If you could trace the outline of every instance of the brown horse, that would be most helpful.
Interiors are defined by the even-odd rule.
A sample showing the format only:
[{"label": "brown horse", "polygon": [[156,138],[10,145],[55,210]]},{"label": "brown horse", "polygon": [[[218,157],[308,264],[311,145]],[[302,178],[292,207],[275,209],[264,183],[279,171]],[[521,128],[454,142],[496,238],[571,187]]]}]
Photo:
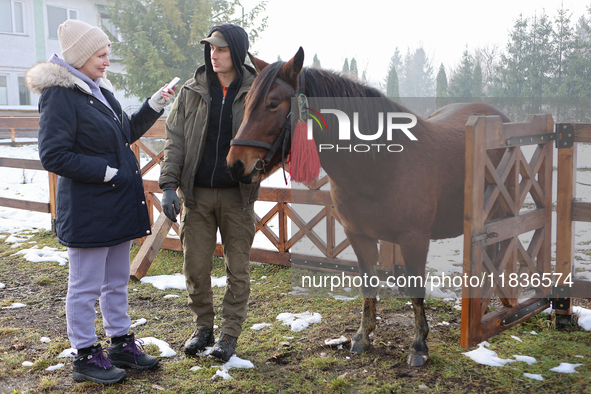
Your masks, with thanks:
[{"label": "brown horse", "polygon": [[[319,152],[321,163],[329,178],[333,203],[358,260],[360,274],[375,276],[378,257],[378,239],[400,244],[408,275],[425,275],[425,268],[430,240],[454,237],[463,233],[464,172],[465,154],[465,126],[471,115],[500,115],[505,123],[510,119],[489,104],[478,104],[455,104],[444,107],[426,119],[417,116],[417,122],[411,131],[418,141],[411,141],[402,134],[398,140],[405,141],[403,152],[370,155],[331,150]],[[301,47],[291,60],[270,65],[252,56],[251,60],[259,73],[246,100],[245,118],[235,139],[264,142],[259,146],[233,145],[226,159],[233,178],[246,183],[259,181],[265,163],[270,168],[282,159],[278,151],[270,162],[262,162],[268,151],[264,144],[272,144],[277,140],[291,108],[292,90],[298,89],[298,75],[305,73],[305,94],[309,97],[385,97],[379,91],[326,70],[303,69],[304,54]],[[412,300],[415,316],[415,337],[410,349],[409,364],[419,366],[424,364],[428,355],[426,340],[429,329],[424,310],[425,287],[413,293]],[[363,287],[363,314],[360,327],[352,339],[351,352],[360,353],[370,347],[370,334],[376,327],[377,287]],[[318,132],[315,127],[314,136],[317,145],[329,142],[338,143],[335,132]],[[391,100],[385,100],[390,107],[389,112],[410,112]]]}]

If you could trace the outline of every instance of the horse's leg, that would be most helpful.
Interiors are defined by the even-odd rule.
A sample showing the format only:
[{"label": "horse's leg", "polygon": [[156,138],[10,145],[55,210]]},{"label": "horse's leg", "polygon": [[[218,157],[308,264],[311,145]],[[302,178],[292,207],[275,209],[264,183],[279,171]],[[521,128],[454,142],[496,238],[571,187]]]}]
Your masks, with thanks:
[{"label": "horse's leg", "polygon": [[418,237],[407,237],[405,244],[401,241],[401,251],[405,263],[407,275],[407,284],[412,277],[419,277],[424,278],[416,282],[422,286],[410,289],[411,299],[415,316],[415,337],[410,349],[410,353],[408,357],[408,364],[412,366],[422,366],[428,360],[428,347],[426,343],[426,339],[429,331],[429,327],[426,318],[424,305],[425,287],[424,283],[426,260],[428,252],[429,240],[428,236]]},{"label": "horse's leg", "polygon": [[[351,352],[359,354],[368,349],[371,345],[369,336],[376,326],[376,309],[378,288],[369,286],[362,288],[363,300],[361,323],[359,329],[352,339],[351,348]],[[360,276],[366,274],[368,283],[370,278],[377,275],[376,266],[378,258],[377,239],[362,235],[351,233],[345,230],[352,247],[355,252],[358,259]]]}]

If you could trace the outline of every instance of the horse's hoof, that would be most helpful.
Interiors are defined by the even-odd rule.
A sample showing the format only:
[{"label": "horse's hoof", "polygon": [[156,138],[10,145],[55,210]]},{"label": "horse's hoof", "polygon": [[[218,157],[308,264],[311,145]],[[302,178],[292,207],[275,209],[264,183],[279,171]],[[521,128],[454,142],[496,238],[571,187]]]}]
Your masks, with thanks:
[{"label": "horse's hoof", "polygon": [[415,367],[419,367],[425,364],[429,356],[425,355],[415,354],[410,354],[408,357],[407,361],[409,365]]},{"label": "horse's hoof", "polygon": [[362,343],[356,342],[352,342],[350,351],[353,353],[357,354],[361,354],[362,353],[369,348],[369,345],[363,345]]}]

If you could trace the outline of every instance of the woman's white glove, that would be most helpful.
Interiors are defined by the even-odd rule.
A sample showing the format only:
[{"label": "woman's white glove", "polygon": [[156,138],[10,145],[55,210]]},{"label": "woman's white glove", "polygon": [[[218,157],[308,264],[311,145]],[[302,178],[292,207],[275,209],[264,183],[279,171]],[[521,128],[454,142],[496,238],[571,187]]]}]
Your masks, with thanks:
[{"label": "woman's white glove", "polygon": [[174,91],[177,87],[172,90],[166,89],[168,83],[166,85],[153,94],[149,101],[149,105],[154,111],[159,112],[163,110],[166,106],[170,104],[174,95]]},{"label": "woman's white glove", "polygon": [[104,180],[104,182],[108,182],[117,175],[118,171],[119,170],[115,168],[111,168],[111,167],[107,165]]}]

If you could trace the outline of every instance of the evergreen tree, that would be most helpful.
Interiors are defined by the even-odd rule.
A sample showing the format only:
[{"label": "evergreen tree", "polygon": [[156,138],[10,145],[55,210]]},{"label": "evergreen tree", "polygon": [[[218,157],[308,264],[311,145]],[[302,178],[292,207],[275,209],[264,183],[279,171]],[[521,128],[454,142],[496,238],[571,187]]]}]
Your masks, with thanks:
[{"label": "evergreen tree", "polygon": [[433,97],[435,93],[434,88],[433,68],[422,46],[412,52],[408,49],[401,68],[400,79],[400,97]]},{"label": "evergreen tree", "polygon": [[352,58],[350,64],[350,73],[349,71],[350,76],[354,79],[358,79],[358,72],[357,63],[355,59],[356,58]]},{"label": "evergreen tree", "polygon": [[[513,30],[510,34],[510,40],[507,46],[507,55],[502,55],[495,86],[493,90],[495,95],[502,97],[542,97],[548,91],[551,80],[552,70],[556,68],[557,62],[551,40],[553,33],[552,24],[547,14],[543,13],[539,16],[535,15],[532,19],[521,16],[516,22]],[[537,101],[529,110],[535,113],[541,110]]]},{"label": "evergreen tree", "polygon": [[475,68],[474,66],[474,70],[472,80],[472,87],[471,89],[472,97],[482,97],[483,95],[483,80],[482,71],[481,67],[480,62],[477,62]]},{"label": "evergreen tree", "polygon": [[558,14],[554,21],[554,28],[552,32],[553,50],[551,57],[552,82],[548,92],[546,92],[548,96],[563,96],[567,94],[564,86],[566,64],[569,58],[572,59],[575,51],[576,39],[573,30],[570,25],[570,16],[568,11],[562,6],[557,12]]},{"label": "evergreen tree", "polygon": [[313,60],[312,65],[311,67],[316,69],[320,69],[321,68],[321,64],[317,56],[317,54],[315,54]]},{"label": "evergreen tree", "polygon": [[509,36],[509,41],[507,45],[507,53],[502,55],[497,71],[496,76],[493,80],[493,95],[499,97],[522,97],[525,87],[526,62],[525,55],[527,50],[528,20],[523,18],[523,14],[516,20],[513,30]]},{"label": "evergreen tree", "polygon": [[265,10],[265,1],[260,3],[244,16],[235,17],[235,12],[240,4],[238,0],[178,0],[174,1],[160,0],[111,0],[107,9],[110,14],[112,23],[118,30],[120,40],[111,35],[113,56],[121,60],[125,68],[125,74],[109,73],[109,77],[118,89],[126,91],[126,96],[148,97],[156,90],[176,76],[181,78],[181,83],[192,77],[196,68],[203,63],[203,45],[199,43],[209,32],[214,25],[225,23],[233,23],[241,25],[248,32],[251,43],[255,42],[266,26],[266,17],[255,27],[256,18]]},{"label": "evergreen tree", "polygon": [[[548,16],[543,12],[539,17],[535,15],[532,23],[527,43],[529,49],[525,56],[526,62],[525,72],[526,82],[524,86],[526,90],[522,93],[526,97],[542,97],[550,82],[550,76],[551,64],[552,47],[550,40],[552,33],[552,24]],[[541,108],[537,102],[531,113],[538,113]]]},{"label": "evergreen tree", "polygon": [[386,79],[386,96],[392,98],[396,98],[400,97],[398,75],[396,71],[396,67],[391,62],[387,78]]},{"label": "evergreen tree", "polygon": [[342,73],[344,76],[348,76],[350,74],[350,70],[348,58],[346,58],[343,65],[342,72]]},{"label": "evergreen tree", "polygon": [[462,61],[458,69],[452,74],[448,90],[451,97],[472,97],[474,66],[470,55],[467,48],[466,48],[463,54]]},{"label": "evergreen tree", "polygon": [[574,97],[591,97],[591,34],[591,22],[582,16],[577,23],[571,53],[567,57],[565,61],[563,86],[561,90],[565,96]]},{"label": "evergreen tree", "polygon": [[396,47],[393,55],[390,60],[389,67],[389,68],[394,67],[399,75],[403,62],[403,60],[398,47]]},{"label": "evergreen tree", "polygon": [[391,58],[388,67],[388,73],[384,80],[384,84],[382,84],[382,89],[386,91],[386,97],[400,97],[399,89],[398,70],[402,62],[399,50],[397,46],[394,54]]},{"label": "evergreen tree", "polygon": [[[501,54],[498,62],[495,48],[477,51],[473,58],[477,62],[471,74],[472,82],[470,89],[472,96],[485,95],[490,97],[509,98],[515,99],[498,101],[494,103],[513,119],[523,119],[526,114],[552,112],[555,116],[555,121],[562,119],[581,121],[591,121],[591,26],[587,16],[581,16],[573,28],[571,21],[572,13],[562,7],[557,10],[556,16],[550,18],[543,12],[528,18],[521,15],[516,19],[508,40],[505,52]],[[449,94],[457,95],[462,77],[467,77],[467,53],[463,54],[462,64],[450,79]],[[568,98],[580,98],[576,100],[565,100]],[[481,94],[477,86],[482,88]]]},{"label": "evergreen tree", "polygon": [[447,104],[445,98],[449,96],[447,92],[448,88],[448,83],[446,74],[445,69],[443,63],[441,63],[436,79],[436,103],[437,107],[441,107]]}]

